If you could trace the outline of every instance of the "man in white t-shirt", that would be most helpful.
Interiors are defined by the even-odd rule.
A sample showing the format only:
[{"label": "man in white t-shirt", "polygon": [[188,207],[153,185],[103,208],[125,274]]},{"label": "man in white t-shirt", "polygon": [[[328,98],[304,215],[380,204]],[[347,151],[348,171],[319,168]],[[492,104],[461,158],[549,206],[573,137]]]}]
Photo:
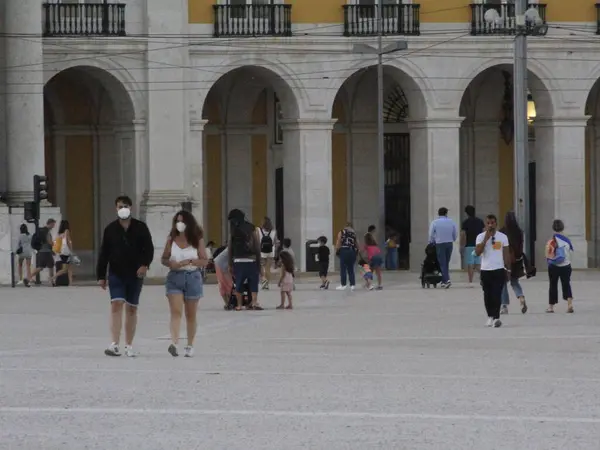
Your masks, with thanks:
[{"label": "man in white t-shirt", "polygon": [[497,328],[501,326],[500,315],[502,290],[505,285],[510,274],[510,267],[509,244],[508,237],[503,233],[497,230],[497,217],[491,214],[486,217],[486,230],[477,236],[475,251],[476,256],[481,256],[481,264],[480,268],[481,278],[481,284],[483,289],[485,306],[488,317],[487,326]]}]

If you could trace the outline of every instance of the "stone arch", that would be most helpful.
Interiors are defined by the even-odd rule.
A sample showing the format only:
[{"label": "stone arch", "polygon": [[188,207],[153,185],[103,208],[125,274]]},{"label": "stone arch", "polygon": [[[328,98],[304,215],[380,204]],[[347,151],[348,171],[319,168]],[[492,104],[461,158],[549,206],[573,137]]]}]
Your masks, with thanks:
[{"label": "stone arch", "polygon": [[[502,223],[506,212],[514,209],[515,182],[514,177],[514,141],[513,68],[511,59],[501,60],[496,58],[470,67],[466,72],[469,75],[459,82],[461,98],[458,110],[459,115],[465,117],[460,133],[461,197],[462,206],[473,205],[479,214],[495,213]],[[544,67],[537,63],[532,63],[528,75],[528,91],[535,105],[537,117],[551,117],[554,113],[554,105],[552,95],[549,89],[553,85]],[[541,160],[548,157],[538,151],[534,140],[539,139],[545,142],[552,138],[551,129],[543,128],[534,134],[533,120],[529,128],[529,139],[528,152],[530,161]],[[530,203],[535,205],[535,199]]]},{"label": "stone arch", "polygon": [[57,75],[69,69],[78,69],[87,68],[88,74],[95,77],[99,81],[111,92],[119,92],[121,95],[125,90],[127,100],[131,102],[133,114],[132,120],[137,120],[145,118],[146,109],[145,104],[145,96],[143,91],[129,70],[122,65],[113,60],[108,58],[96,59],[92,58],[74,59],[67,59],[49,62],[44,73],[44,85],[46,85]]},{"label": "stone arch", "polygon": [[249,70],[268,84],[280,95],[282,103],[285,103],[285,116],[291,118],[300,116],[300,111],[307,110],[310,102],[305,88],[300,78],[295,75],[294,71],[278,60],[269,60],[262,58],[250,57],[246,58],[227,58],[214,65],[222,70],[203,71],[207,76],[201,80],[208,87],[205,98],[202,104],[206,107],[206,102],[215,86],[227,79],[231,80],[232,75]]},{"label": "stone arch", "polygon": [[[205,198],[205,203],[207,234],[211,240],[218,242],[228,234],[223,218],[225,211],[234,208],[242,209],[250,219],[256,222],[267,216],[275,217],[274,203],[274,169],[282,164],[284,142],[282,125],[283,121],[298,119],[305,99],[296,81],[287,75],[279,65],[242,65],[241,64],[212,80],[210,89],[206,94],[202,109],[202,118],[208,121],[204,129],[205,173],[209,174],[205,181],[205,191],[210,189],[215,195]],[[266,62],[251,59],[258,64]]]},{"label": "stone arch", "polygon": [[[384,61],[384,77],[392,78],[402,87],[407,97],[409,104],[413,104],[412,118],[421,117],[426,117],[431,108],[437,104],[433,95],[434,89],[431,82],[423,71],[415,64],[409,60],[405,59],[390,59]],[[333,78],[331,83],[327,88],[329,99],[327,103],[330,115],[332,112],[333,104],[338,94],[350,80],[355,80],[356,84],[361,84],[364,80],[363,75],[369,75],[377,67],[368,61],[361,61],[340,72],[340,76]]]},{"label": "stone arch", "polygon": [[[553,93],[562,91],[558,85],[552,78],[551,72],[537,60],[532,59],[528,61],[528,75],[529,89],[533,95],[536,106],[539,111],[538,115],[545,117],[552,117],[554,112],[555,104],[553,97]],[[489,74],[490,69],[497,68],[512,71],[513,61],[511,57],[489,59],[481,63],[475,63],[465,71],[465,75],[458,81],[457,91],[461,97],[459,103],[459,115],[464,103],[465,93],[472,87],[476,86],[484,81],[486,74]]]},{"label": "stone arch", "polygon": [[136,115],[136,106],[126,87],[111,73],[94,65],[71,65],[50,76],[44,88],[46,173],[49,177],[52,194],[51,202],[59,206],[64,217],[70,221],[74,236],[75,249],[82,259],[81,270],[91,273],[99,244],[100,231],[114,216],[114,197],[124,193],[136,199],[136,160],[134,122]]}]

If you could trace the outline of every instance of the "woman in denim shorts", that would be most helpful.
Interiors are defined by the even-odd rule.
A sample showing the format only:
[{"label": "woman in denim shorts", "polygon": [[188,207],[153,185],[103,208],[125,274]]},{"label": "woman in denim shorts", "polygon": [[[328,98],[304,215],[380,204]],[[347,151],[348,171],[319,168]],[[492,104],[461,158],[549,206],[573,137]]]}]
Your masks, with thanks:
[{"label": "woman in denim shorts", "polygon": [[203,236],[203,231],[192,214],[183,210],[175,215],[172,222],[172,228],[161,259],[162,264],[170,269],[166,279],[166,295],[168,299],[170,308],[170,323],[171,343],[167,351],[174,357],[179,356],[178,349],[182,313],[185,312],[187,331],[187,345],[184,349],[184,356],[193,357],[193,345],[195,337],[197,324],[196,318],[198,302],[203,295],[203,277],[200,269],[208,263]]}]

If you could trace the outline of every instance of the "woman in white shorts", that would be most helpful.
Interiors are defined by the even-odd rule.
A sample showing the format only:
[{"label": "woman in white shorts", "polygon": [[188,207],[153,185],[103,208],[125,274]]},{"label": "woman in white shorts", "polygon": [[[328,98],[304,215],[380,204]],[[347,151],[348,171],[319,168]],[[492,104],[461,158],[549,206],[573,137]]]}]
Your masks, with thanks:
[{"label": "woman in white shorts", "polygon": [[269,217],[265,217],[261,227],[257,228],[258,239],[260,243],[261,255],[261,271],[262,287],[264,290],[268,290],[271,276],[271,270],[275,255],[275,251],[278,244],[277,237],[277,233],[273,226],[272,222]]}]

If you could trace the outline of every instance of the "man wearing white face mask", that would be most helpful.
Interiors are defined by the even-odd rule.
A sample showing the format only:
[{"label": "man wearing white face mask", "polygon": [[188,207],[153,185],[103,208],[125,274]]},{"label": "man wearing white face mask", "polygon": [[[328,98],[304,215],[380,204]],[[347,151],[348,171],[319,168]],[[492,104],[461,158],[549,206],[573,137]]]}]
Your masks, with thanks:
[{"label": "man wearing white face mask", "polygon": [[137,323],[137,310],[144,277],[154,257],[154,248],[151,235],[145,223],[131,217],[132,200],[126,196],[119,196],[115,201],[118,219],[108,225],[104,231],[97,267],[97,278],[99,284],[105,291],[108,285],[111,301],[111,327],[112,343],[105,351],[106,356],[120,356],[119,344],[122,325],[123,307],[124,303],[126,312],[125,323],[125,355],[131,357],[135,356],[132,345]]}]

